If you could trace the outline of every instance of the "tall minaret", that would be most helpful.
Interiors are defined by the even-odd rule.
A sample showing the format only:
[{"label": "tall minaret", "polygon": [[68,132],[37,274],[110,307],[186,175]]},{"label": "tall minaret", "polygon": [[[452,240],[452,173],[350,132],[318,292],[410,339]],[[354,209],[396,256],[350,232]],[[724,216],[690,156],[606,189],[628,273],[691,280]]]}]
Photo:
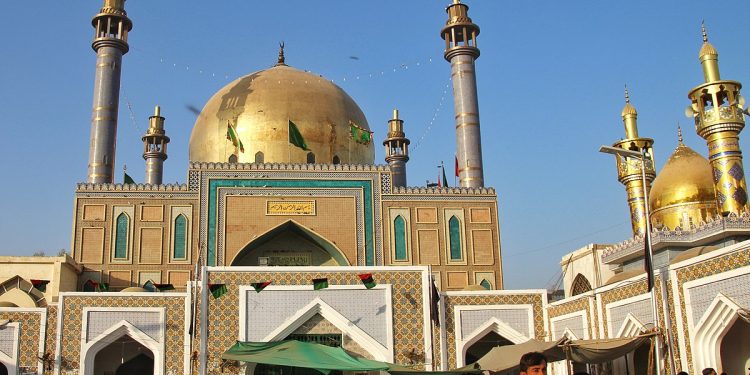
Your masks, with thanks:
[{"label": "tall minaret", "polygon": [[392,182],[393,186],[401,187],[405,187],[407,183],[406,170],[406,164],[409,159],[408,145],[410,144],[410,140],[406,138],[403,129],[403,120],[399,119],[399,114],[397,109],[393,109],[393,119],[388,121],[388,131],[387,136],[383,143],[385,147],[385,160],[390,166],[392,174]]},{"label": "tall minaret", "polygon": [[694,117],[697,134],[707,141],[709,160],[712,167],[718,211],[723,215],[738,214],[747,211],[747,190],[741,152],[739,145],[739,134],[744,127],[743,109],[744,101],[740,94],[741,85],[738,81],[721,80],[719,70],[717,51],[708,41],[705,28],[702,24],[703,43],[699,56],[703,71],[705,82],[691,90],[688,95],[692,103],[688,111]]},{"label": "tall minaret", "polygon": [[459,169],[459,179],[461,187],[484,187],[479,115],[474,61],[479,57],[480,53],[476,43],[476,38],[480,31],[478,26],[468,17],[468,6],[457,0],[446,8],[449,18],[445,26],[441,31],[441,35],[445,42],[444,58],[451,63],[451,75],[452,79],[456,125],[457,156]]},{"label": "tall minaret", "polygon": [[[644,198],[643,179],[640,160],[616,155],[616,159],[618,174],[618,180],[624,185],[626,189],[631,216],[632,229],[634,236],[643,235],[646,231],[646,202]],[[613,144],[612,146],[639,152],[645,149],[648,154],[648,159],[645,165],[645,170],[647,189],[649,189],[656,175],[653,159],[653,139],[639,137],[637,126],[637,112],[630,102],[629,92],[625,87],[625,105],[621,113],[622,118],[625,129],[625,138]]]},{"label": "tall minaret", "polygon": [[149,127],[146,133],[142,138],[144,145],[144,150],[143,157],[146,161],[145,183],[150,184],[161,184],[163,175],[163,163],[167,158],[167,145],[170,141],[169,137],[165,135],[164,124],[165,118],[160,115],[160,106],[155,107],[154,115],[149,117]]},{"label": "tall minaret", "polygon": [[118,112],[122,55],[128,52],[129,48],[127,41],[128,32],[132,29],[132,23],[124,9],[124,0],[105,0],[99,14],[93,17],[92,24],[96,30],[92,46],[97,54],[96,70],[94,86],[92,116],[89,160],[88,165],[88,182],[95,183],[112,183],[114,175],[117,122]]}]

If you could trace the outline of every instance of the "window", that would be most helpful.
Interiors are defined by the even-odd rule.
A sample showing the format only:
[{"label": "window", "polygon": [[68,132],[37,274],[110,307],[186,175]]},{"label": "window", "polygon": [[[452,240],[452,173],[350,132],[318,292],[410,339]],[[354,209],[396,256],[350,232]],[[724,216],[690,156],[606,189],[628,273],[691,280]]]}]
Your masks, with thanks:
[{"label": "window", "polygon": [[233,154],[229,156],[228,162],[231,163],[236,163],[238,162],[238,158],[237,155]]},{"label": "window", "polygon": [[482,279],[482,280],[479,285],[480,285],[485,289],[490,290],[492,289],[492,285],[491,284],[488,280],[484,279]]},{"label": "window", "polygon": [[181,214],[176,217],[174,224],[173,247],[173,259],[186,259],[186,247],[187,225],[187,220],[185,216]]},{"label": "window", "polygon": [[449,238],[450,256],[450,260],[461,260],[462,258],[461,244],[460,231],[460,224],[459,220],[456,216],[452,216],[449,220]]},{"label": "window", "polygon": [[128,236],[129,226],[129,218],[126,213],[122,213],[116,218],[115,250],[114,259],[127,259]]},{"label": "window", "polygon": [[394,232],[395,254],[395,260],[400,261],[407,260],[406,247],[406,225],[405,221],[401,215],[398,215],[394,220]]},{"label": "window", "polygon": [[310,151],[307,155],[307,163],[309,164],[311,164],[315,163],[315,154],[311,152]]},{"label": "window", "polygon": [[336,155],[335,155],[332,160],[332,162],[335,166],[335,164],[340,164],[340,158]]},{"label": "window", "polygon": [[261,164],[264,163],[264,156],[263,152],[260,152],[260,151],[255,154],[255,163]]}]

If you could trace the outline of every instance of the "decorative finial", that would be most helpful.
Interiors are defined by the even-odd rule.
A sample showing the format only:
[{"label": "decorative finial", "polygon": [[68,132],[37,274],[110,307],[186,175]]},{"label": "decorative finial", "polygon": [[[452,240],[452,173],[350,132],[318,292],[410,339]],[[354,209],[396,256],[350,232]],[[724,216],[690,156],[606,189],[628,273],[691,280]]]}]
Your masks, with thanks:
[{"label": "decorative finial", "polygon": [[278,60],[276,65],[287,65],[285,64],[284,47],[284,43],[283,41],[279,43],[279,47],[280,47],[278,55]]},{"label": "decorative finial", "polygon": [[624,90],[625,95],[625,99],[626,103],[630,103],[629,91],[628,90],[627,85],[625,85],[625,92]]},{"label": "decorative finial", "polygon": [[706,30],[704,21],[702,19],[701,27],[703,42],[706,43],[708,42],[708,39]]},{"label": "decorative finial", "polygon": [[683,138],[680,125],[678,121],[677,126],[678,139],[679,145],[684,145],[683,142]]},{"label": "decorative finial", "polygon": [[453,4],[460,4],[460,0],[453,0]]}]

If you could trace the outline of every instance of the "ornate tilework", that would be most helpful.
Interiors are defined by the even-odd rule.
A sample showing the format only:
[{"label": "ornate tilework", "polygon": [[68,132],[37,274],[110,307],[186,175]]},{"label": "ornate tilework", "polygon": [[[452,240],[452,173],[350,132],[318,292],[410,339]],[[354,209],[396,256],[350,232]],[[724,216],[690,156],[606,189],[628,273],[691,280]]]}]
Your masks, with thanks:
[{"label": "ornate tilework", "polygon": [[744,173],[743,169],[740,165],[739,163],[734,163],[730,169],[728,170],[728,174],[736,180],[742,180],[744,177]]},{"label": "ornate tilework", "polygon": [[19,343],[18,366],[26,371],[35,372],[38,370],[38,351],[42,348],[39,348],[39,333],[42,315],[41,313],[36,311],[30,312],[20,312],[2,311],[0,314],[0,319],[8,319],[19,324]]},{"label": "ornate tilework", "polygon": [[745,205],[747,202],[747,194],[745,190],[741,187],[737,187],[735,191],[732,196],[734,200],[738,202],[741,205]]},{"label": "ornate tilework", "polygon": [[717,201],[718,205],[720,208],[723,207],[723,206],[726,201],[727,197],[720,191],[716,191]]},{"label": "ornate tilework", "polygon": [[714,183],[718,183],[718,182],[723,174],[721,170],[717,168],[713,168],[713,177]]}]

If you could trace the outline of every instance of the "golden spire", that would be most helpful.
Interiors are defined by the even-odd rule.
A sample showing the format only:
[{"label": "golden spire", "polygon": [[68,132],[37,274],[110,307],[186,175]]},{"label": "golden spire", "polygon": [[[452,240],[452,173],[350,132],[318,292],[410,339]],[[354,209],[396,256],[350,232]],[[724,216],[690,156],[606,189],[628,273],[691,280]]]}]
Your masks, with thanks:
[{"label": "golden spire", "polygon": [[708,40],[705,24],[702,21],[701,28],[703,43],[699,53],[699,57],[703,70],[705,82],[717,81],[720,80],[718,61],[718,52]]},{"label": "golden spire", "polygon": [[275,66],[283,65],[286,66],[285,62],[284,49],[284,43],[283,41],[279,43],[279,47],[278,60],[276,65]]},{"label": "golden spire", "polygon": [[636,119],[637,121],[637,112],[634,106],[630,102],[629,90],[625,84],[625,101],[626,103],[621,113],[622,118],[625,126],[626,138],[638,138],[638,133]]},{"label": "golden spire", "polygon": [[678,146],[684,146],[682,132],[681,133],[681,128],[679,123],[679,121],[677,125],[678,141]]}]

